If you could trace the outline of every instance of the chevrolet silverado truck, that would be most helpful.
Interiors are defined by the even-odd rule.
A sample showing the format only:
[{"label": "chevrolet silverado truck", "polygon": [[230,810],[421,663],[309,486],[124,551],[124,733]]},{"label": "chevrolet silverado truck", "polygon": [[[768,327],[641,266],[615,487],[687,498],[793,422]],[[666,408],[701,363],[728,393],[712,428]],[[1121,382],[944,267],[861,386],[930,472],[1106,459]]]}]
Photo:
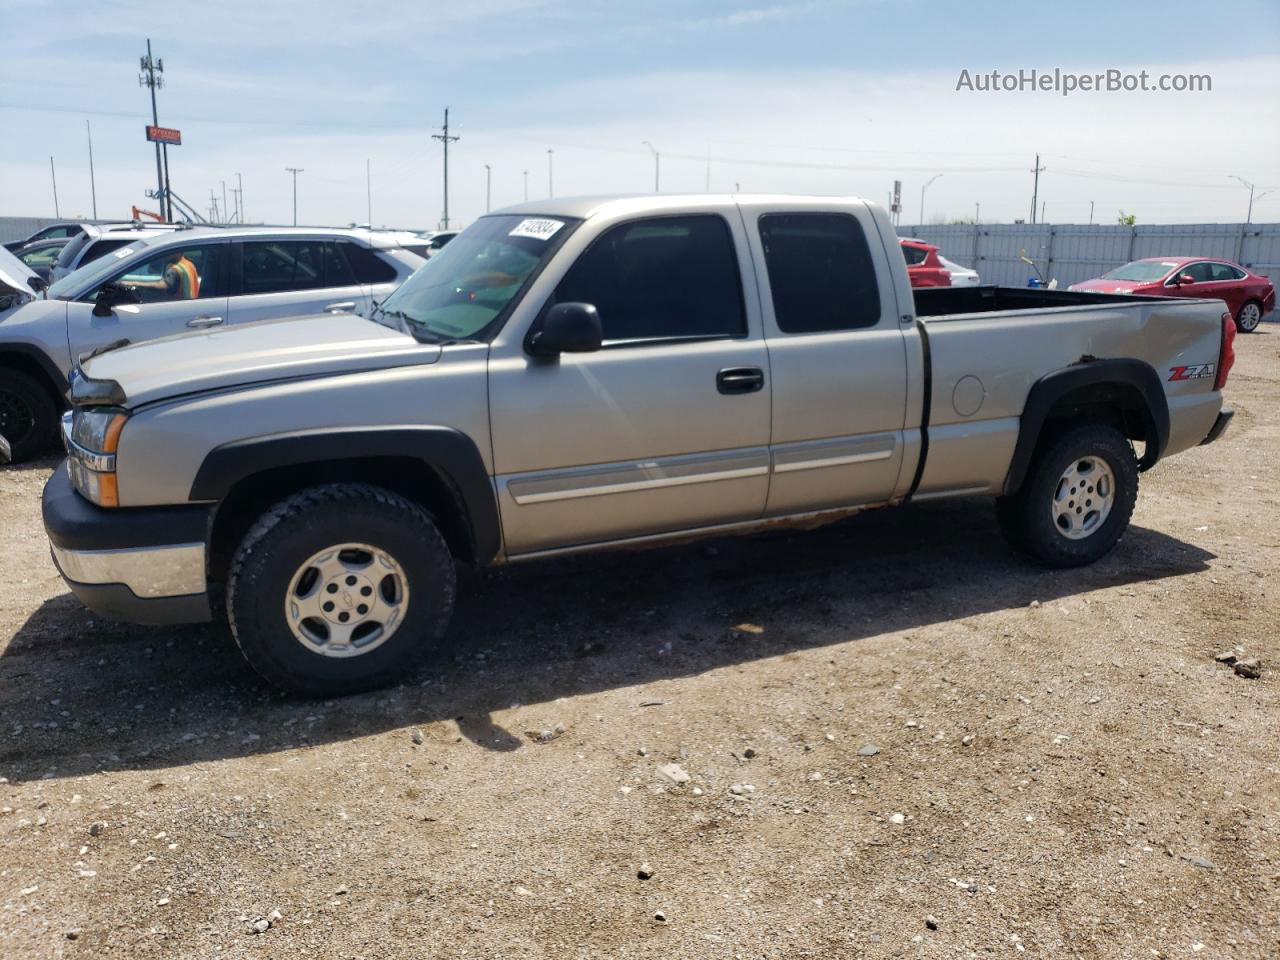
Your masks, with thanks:
[{"label": "chevrolet silverado truck", "polygon": [[385,300],[373,317],[327,314],[190,333],[99,353],[74,372],[63,429],[68,458],[46,484],[42,510],[55,561],[73,592],[103,617],[153,624],[205,621],[224,611],[245,658],[272,683],[304,695],[332,696],[389,683],[442,638],[452,613],[458,565],[488,565],[834,520],[864,509],[951,497],[994,497],[1000,530],[1021,554],[1053,568],[1090,563],[1108,552],[1128,526],[1142,472],[1166,457],[1218,438],[1231,416],[1221,397],[1233,356],[1234,323],[1220,302],[981,286],[912,291],[895,231],[882,209],[858,199],[767,196],[554,199],[481,217]]}]

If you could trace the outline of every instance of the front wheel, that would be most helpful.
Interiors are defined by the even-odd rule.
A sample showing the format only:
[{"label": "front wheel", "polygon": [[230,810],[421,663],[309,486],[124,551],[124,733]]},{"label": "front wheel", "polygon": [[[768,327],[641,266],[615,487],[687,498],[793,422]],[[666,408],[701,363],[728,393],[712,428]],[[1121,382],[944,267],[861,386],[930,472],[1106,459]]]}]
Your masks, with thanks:
[{"label": "front wheel", "polygon": [[1139,480],[1136,457],[1129,443],[1115,428],[1101,424],[1087,424],[1067,430],[1041,452],[1017,494],[997,499],[997,517],[1003,534],[1015,549],[1039,563],[1053,567],[1072,567],[1092,563],[1110,551],[1128,526],[1136,501]]},{"label": "front wheel", "polygon": [[1252,333],[1257,329],[1262,317],[1262,307],[1257,301],[1249,301],[1242,305],[1237,314],[1235,322],[1238,330],[1244,333]]},{"label": "front wheel", "polygon": [[54,447],[58,432],[59,410],[53,398],[40,382],[20,371],[4,368],[0,372],[0,433],[10,442],[12,462],[19,463],[33,458]]},{"label": "front wheel", "polygon": [[265,513],[243,539],[233,559],[228,580],[227,609],[233,635],[247,661],[268,681],[295,694],[322,697],[350,694],[386,685],[399,677],[442,636],[452,613],[456,574],[453,559],[431,516],[419,505],[383,489],[361,484],[334,484],[311,488],[289,497]]}]

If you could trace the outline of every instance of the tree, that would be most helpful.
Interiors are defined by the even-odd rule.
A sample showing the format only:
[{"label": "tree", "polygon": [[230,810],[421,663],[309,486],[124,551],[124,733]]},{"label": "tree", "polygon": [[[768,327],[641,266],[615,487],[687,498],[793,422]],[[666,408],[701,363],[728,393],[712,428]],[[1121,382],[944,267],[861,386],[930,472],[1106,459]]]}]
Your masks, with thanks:
[{"label": "tree", "polygon": [[1120,210],[1117,220],[1119,225],[1134,226],[1136,223],[1136,215],[1130,214],[1125,214],[1123,210]]}]

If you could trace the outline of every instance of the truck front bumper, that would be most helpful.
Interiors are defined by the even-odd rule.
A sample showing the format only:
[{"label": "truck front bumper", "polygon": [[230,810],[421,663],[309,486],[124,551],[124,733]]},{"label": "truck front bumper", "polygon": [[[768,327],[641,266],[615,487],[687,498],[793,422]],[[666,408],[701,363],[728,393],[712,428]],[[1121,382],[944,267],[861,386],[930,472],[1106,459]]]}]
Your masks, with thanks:
[{"label": "truck front bumper", "polygon": [[1216,419],[1212,427],[1206,437],[1201,441],[1201,445],[1209,444],[1217,440],[1226,430],[1234,414],[1234,410],[1230,408],[1223,408],[1218,414]]},{"label": "truck front bumper", "polygon": [[206,561],[210,508],[202,505],[103,509],[74,492],[65,463],[56,469],[44,487],[42,513],[55,564],[72,592],[95,613],[109,619],[148,624],[204,622],[212,619],[207,589]]}]

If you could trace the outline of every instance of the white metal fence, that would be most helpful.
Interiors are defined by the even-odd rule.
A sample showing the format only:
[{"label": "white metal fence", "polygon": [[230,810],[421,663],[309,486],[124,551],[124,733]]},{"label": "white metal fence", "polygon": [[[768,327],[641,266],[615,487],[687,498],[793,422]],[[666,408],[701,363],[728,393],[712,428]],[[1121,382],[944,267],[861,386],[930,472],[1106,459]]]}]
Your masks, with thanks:
[{"label": "white metal fence", "polygon": [[1280,223],[1231,223],[1223,224],[1153,225],[954,224],[897,227],[899,236],[916,237],[939,246],[942,256],[978,271],[984,283],[1006,286],[1025,286],[1033,270],[1018,258],[1022,250],[1037,263],[1045,278],[1057,278],[1060,287],[1095,277],[1117,266],[1141,257],[1186,256],[1218,257],[1233,260],[1259,273],[1280,281]]}]

